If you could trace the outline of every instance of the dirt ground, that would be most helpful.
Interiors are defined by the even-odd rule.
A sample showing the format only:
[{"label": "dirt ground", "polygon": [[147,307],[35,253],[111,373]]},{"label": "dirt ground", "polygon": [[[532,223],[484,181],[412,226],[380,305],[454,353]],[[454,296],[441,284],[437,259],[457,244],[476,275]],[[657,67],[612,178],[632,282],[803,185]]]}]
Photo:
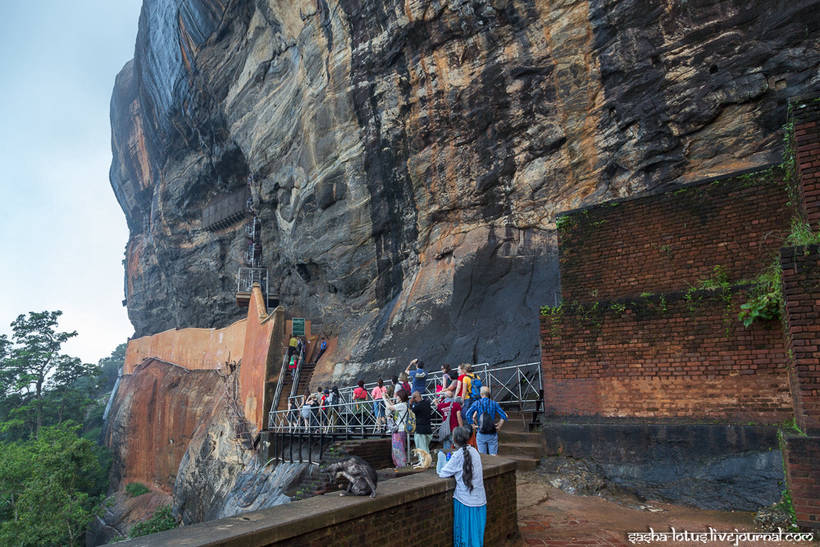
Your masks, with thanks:
[{"label": "dirt ground", "polygon": [[[721,532],[754,532],[753,513],[702,510],[689,507],[659,502],[640,502],[630,499],[612,501],[598,497],[571,495],[549,485],[544,477],[534,472],[518,472],[517,477],[518,517],[521,540],[517,545],[547,545],[551,546],[572,545],[596,545],[613,546],[651,544],[647,542],[639,543],[629,543],[627,532],[649,532],[650,528],[657,532],[670,533],[672,527],[677,532],[708,532],[709,527]],[[733,545],[734,541],[713,542],[689,541],[661,541],[652,542],[663,547],[678,545]],[[801,543],[784,542],[740,541],[737,545],[800,545]],[[816,546],[817,542],[801,544]]]}]

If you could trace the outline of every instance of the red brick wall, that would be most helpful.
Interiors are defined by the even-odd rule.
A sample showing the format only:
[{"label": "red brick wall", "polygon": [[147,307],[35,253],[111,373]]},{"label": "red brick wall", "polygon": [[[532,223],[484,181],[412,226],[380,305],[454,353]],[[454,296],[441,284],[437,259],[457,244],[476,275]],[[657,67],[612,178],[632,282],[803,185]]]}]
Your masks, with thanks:
[{"label": "red brick wall", "polygon": [[[375,497],[341,497],[335,492],[228,518],[182,527],[143,538],[131,539],[128,545],[138,546],[169,545],[290,545],[331,546],[372,545],[433,546],[452,545],[454,479],[439,479],[433,471],[429,471],[380,482]],[[484,483],[488,502],[484,544],[490,546],[519,544],[515,463],[502,457],[482,456]]]},{"label": "red brick wall", "polygon": [[[451,492],[441,492],[415,501],[368,514],[360,518],[323,527],[289,539],[281,545],[416,545],[452,545],[453,504]],[[488,503],[484,543],[489,546],[506,544],[508,539],[517,535],[517,512],[513,509],[516,505],[516,479],[514,473],[507,473],[484,481]]]},{"label": "red brick wall", "polygon": [[792,415],[782,331],[780,322],[756,323],[747,329],[737,320],[737,309],[746,298],[743,289],[732,289],[730,308],[720,292],[698,291],[690,303],[682,293],[619,302],[626,310],[614,309],[610,302],[599,302],[596,310],[591,304],[580,307],[565,303],[560,314],[541,318],[542,367],[546,410],[548,415],[664,418],[673,417],[700,418],[779,423]]},{"label": "red brick wall", "polygon": [[393,468],[391,452],[392,442],[390,438],[383,439],[375,439],[357,440],[339,441],[335,445],[346,454],[355,455],[362,458],[369,463],[376,469]]},{"label": "red brick wall", "polygon": [[792,101],[791,111],[794,128],[794,138],[792,143],[796,157],[797,171],[803,211],[811,225],[816,229],[820,219],[820,130],[820,98]]},{"label": "red brick wall", "polygon": [[755,277],[769,261],[775,258],[790,225],[791,212],[779,167],[754,173],[688,185],[659,194],[606,203],[559,216],[558,226],[562,295],[564,302],[605,300],[639,295],[645,292],[659,293],[682,290],[711,275],[716,264],[724,267],[731,281]]},{"label": "red brick wall", "polygon": [[793,395],[795,402],[795,416],[798,426],[809,434],[820,435],[820,348],[818,344],[820,340],[820,250],[816,244],[808,247],[785,248],[781,250],[782,278],[786,316],[789,328],[787,341],[792,363],[790,371]]},{"label": "red brick wall", "polygon": [[786,437],[785,443],[784,458],[787,464],[787,476],[798,523],[800,526],[820,528],[820,437],[794,437]]}]

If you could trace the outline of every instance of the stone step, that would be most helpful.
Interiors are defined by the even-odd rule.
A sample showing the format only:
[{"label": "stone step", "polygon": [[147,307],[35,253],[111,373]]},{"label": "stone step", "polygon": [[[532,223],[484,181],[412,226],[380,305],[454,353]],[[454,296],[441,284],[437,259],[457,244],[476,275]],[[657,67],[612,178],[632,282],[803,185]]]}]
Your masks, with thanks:
[{"label": "stone step", "polygon": [[543,440],[541,432],[533,432],[511,431],[507,429],[507,424],[505,424],[499,434],[499,438],[500,442],[513,443],[520,443],[541,444]]},{"label": "stone step", "polygon": [[531,457],[539,460],[543,454],[543,446],[539,443],[508,443],[500,441],[499,444],[499,455],[509,456],[513,456],[517,455]]},{"label": "stone step", "polygon": [[534,470],[537,466],[540,459],[529,456],[523,455],[517,455],[503,454],[503,457],[516,461],[517,470],[523,471],[528,470]]},{"label": "stone step", "polygon": [[529,433],[529,425],[520,417],[514,417],[508,416],[509,419],[506,421],[502,429],[502,431]]}]

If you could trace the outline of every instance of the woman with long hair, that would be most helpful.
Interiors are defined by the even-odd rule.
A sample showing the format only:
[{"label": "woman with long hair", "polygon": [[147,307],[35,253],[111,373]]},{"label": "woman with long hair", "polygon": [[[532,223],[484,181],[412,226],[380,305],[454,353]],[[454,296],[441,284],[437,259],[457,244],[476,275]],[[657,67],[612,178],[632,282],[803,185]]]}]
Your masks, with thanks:
[{"label": "woman with long hair", "polygon": [[408,397],[407,393],[402,389],[398,389],[395,393],[395,399],[398,401],[394,404],[389,401],[386,393],[382,394],[382,399],[387,409],[393,412],[396,430],[392,434],[392,458],[394,465],[397,469],[407,466],[407,434],[405,427],[408,407],[407,403]]},{"label": "woman with long hair", "polygon": [[443,478],[454,476],[456,481],[454,496],[453,544],[457,547],[482,547],[484,542],[484,534],[486,523],[486,494],[483,483],[483,470],[479,453],[468,442],[472,433],[465,427],[457,427],[453,433],[453,442],[456,448],[450,459],[439,472],[439,476]]},{"label": "woman with long hair", "polygon": [[457,385],[457,376],[456,372],[452,371],[450,364],[442,364],[441,369],[442,373],[441,382],[435,391],[440,392],[446,391],[449,389],[455,393]]}]

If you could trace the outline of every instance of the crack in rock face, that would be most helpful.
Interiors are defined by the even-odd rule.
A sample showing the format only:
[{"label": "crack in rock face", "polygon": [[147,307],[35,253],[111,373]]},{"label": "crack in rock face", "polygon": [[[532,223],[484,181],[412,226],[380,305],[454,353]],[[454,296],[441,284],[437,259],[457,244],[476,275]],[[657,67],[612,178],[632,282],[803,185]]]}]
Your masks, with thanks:
[{"label": "crack in rock face", "polygon": [[261,262],[269,270],[270,289],[294,315],[312,318],[338,340],[315,376],[340,382],[394,372],[415,356],[432,363],[537,361],[538,357],[538,307],[555,302],[559,287],[554,219],[556,212],[657,187],[765,164],[780,159],[786,97],[817,91],[820,54],[816,22],[820,1],[797,1],[773,8],[770,2],[733,0],[708,4],[647,2],[473,0],[469,2],[272,1],[144,0],[134,58],[118,75],[111,103],[113,160],[109,178],[129,225],[125,279],[128,312],[138,337],[176,327],[220,327],[245,316],[234,300],[237,270],[245,263],[247,240],[243,221],[208,229],[202,211],[216,200],[248,187],[260,224]]}]

